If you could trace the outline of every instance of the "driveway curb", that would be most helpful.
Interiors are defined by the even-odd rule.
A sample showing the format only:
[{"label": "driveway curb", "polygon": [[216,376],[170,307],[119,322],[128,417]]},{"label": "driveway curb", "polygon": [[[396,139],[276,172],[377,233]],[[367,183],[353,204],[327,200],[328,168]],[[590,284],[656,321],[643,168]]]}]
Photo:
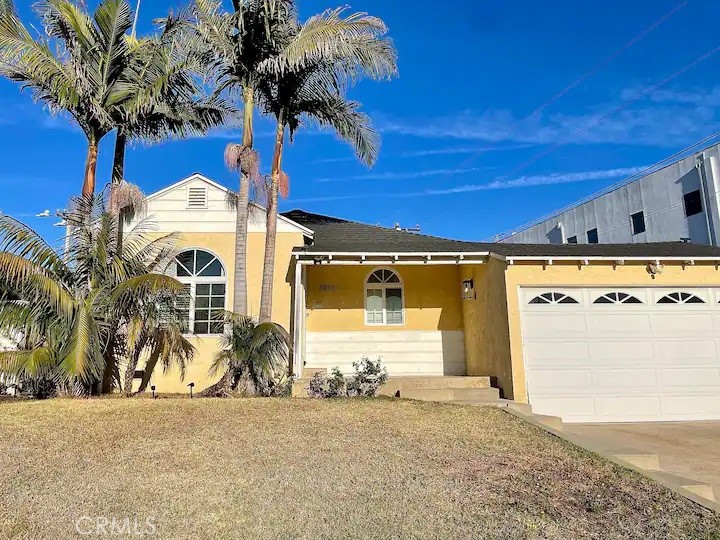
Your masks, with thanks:
[{"label": "driveway curb", "polygon": [[[604,448],[600,448],[596,441],[576,434],[562,432],[562,423],[559,430],[556,421],[547,421],[545,417],[541,417],[525,410],[519,410],[510,405],[499,407],[506,412],[539,428],[550,434],[563,439],[575,445],[583,448],[612,462],[643,475],[668,488],[678,494],[716,512],[720,512],[720,503],[701,495],[701,493],[712,494],[712,486],[690,479],[663,472],[652,467],[657,461],[656,455],[638,453],[634,454],[625,452],[621,454],[610,452]],[[649,469],[638,465],[652,465]]]}]

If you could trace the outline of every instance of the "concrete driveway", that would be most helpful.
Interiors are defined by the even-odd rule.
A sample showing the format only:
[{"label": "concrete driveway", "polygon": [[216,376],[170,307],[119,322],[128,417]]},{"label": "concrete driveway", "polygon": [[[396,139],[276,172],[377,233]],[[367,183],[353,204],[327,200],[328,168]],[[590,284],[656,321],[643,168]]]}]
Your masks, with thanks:
[{"label": "concrete driveway", "polygon": [[591,424],[564,424],[563,432],[574,434],[593,441],[594,447],[615,454],[657,454],[660,470],[665,472],[711,485],[720,497],[720,421],[695,421],[693,422],[662,422]]}]

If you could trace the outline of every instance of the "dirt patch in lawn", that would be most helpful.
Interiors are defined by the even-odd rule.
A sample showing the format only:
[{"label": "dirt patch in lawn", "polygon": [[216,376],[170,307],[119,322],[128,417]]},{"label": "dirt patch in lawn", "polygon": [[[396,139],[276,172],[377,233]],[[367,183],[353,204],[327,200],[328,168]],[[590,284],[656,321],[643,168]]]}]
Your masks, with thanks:
[{"label": "dirt patch in lawn", "polygon": [[142,536],[164,538],[490,538],[505,539],[720,538],[720,516],[640,476],[592,455],[496,409],[389,400],[314,400],[109,399],[0,403],[0,538],[88,538],[94,535],[80,535],[114,520],[120,538],[131,525]]}]

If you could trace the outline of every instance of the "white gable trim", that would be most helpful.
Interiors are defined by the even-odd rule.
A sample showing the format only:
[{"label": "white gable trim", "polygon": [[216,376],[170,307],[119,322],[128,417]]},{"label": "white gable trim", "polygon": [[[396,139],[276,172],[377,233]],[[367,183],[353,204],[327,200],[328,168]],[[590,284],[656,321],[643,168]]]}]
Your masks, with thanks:
[{"label": "white gable trim", "polygon": [[[176,188],[181,187],[193,181],[198,180],[205,182],[210,186],[227,193],[232,191],[218,183],[199,173],[195,173],[190,176],[185,178],[158,191],[146,196],[147,201],[154,199]],[[297,229],[310,238],[314,237],[314,231],[297,223],[290,219],[278,214],[278,220],[286,223]],[[256,203],[252,202],[250,204],[264,212],[266,211],[266,208]]]}]

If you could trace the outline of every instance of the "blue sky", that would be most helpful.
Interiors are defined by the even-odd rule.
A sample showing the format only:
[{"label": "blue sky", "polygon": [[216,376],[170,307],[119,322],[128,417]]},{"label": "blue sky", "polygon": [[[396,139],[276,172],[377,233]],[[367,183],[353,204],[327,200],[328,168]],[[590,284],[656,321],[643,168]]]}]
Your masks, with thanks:
[{"label": "blue sky", "polygon": [[[291,197],[280,205],[284,211],[297,207],[370,223],[411,227],[418,223],[426,234],[480,240],[522,224],[605,187],[718,130],[720,123],[720,51],[665,82],[700,56],[720,45],[719,38],[704,21],[720,20],[720,4],[715,0],[622,0],[549,0],[520,0],[510,3],[500,0],[396,1],[356,0],[350,3],[354,11],[367,11],[386,20],[398,49],[400,77],[390,82],[362,82],[349,96],[362,102],[384,139],[379,161],[370,171],[355,160],[350,149],[331,134],[308,130],[300,133],[286,152],[284,166],[291,179]],[[0,162],[0,210],[20,217],[52,239],[61,234],[49,221],[34,218],[36,212],[64,207],[68,197],[80,191],[85,153],[85,138],[63,119],[50,117],[14,84],[0,79]],[[126,177],[149,194],[196,171],[230,187],[237,187],[237,177],[223,166],[223,146],[239,137],[230,129],[201,138],[132,148],[127,155]],[[143,0],[140,29],[150,31],[152,20],[179,4],[165,0]],[[266,167],[271,161],[273,124],[268,120],[257,119],[257,146]],[[632,45],[538,113],[528,118],[535,110],[634,38]],[[108,182],[113,141],[109,136],[102,143],[98,174],[98,185]],[[303,19],[336,4],[323,0],[298,0]],[[678,6],[682,6],[650,32],[642,32]],[[30,21],[30,11],[21,7],[21,13]],[[642,93],[664,81],[654,92]]]}]

